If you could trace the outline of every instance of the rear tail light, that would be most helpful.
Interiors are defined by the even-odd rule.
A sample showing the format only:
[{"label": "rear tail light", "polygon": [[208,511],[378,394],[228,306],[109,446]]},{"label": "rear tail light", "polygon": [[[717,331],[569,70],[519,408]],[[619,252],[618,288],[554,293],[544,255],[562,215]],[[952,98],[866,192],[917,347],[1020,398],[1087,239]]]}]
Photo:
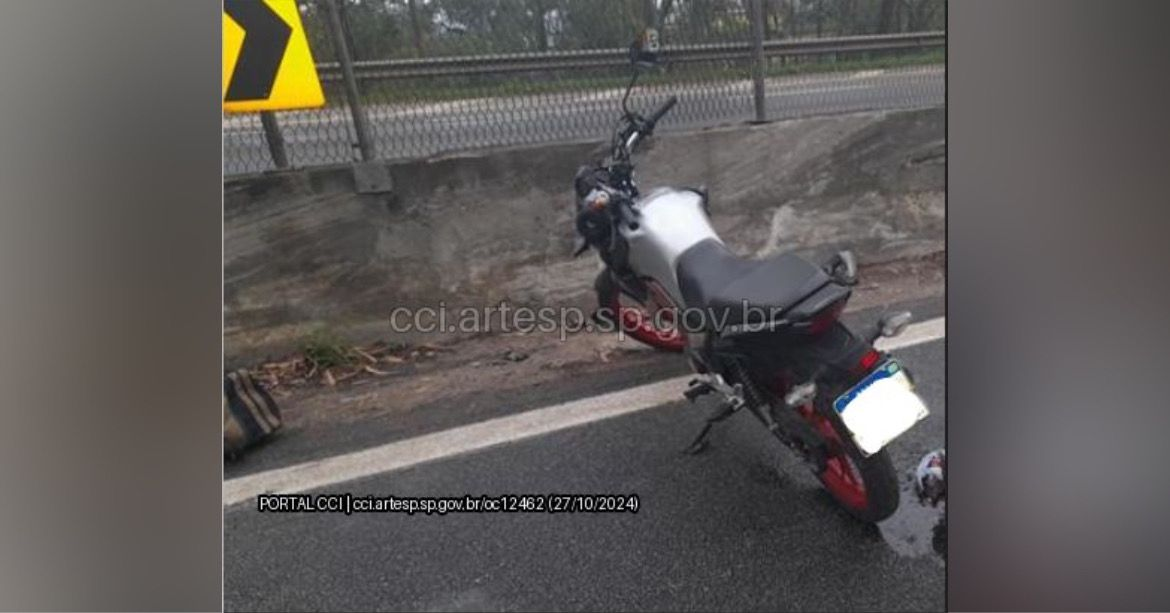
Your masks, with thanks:
[{"label": "rear tail light", "polygon": [[839,317],[845,305],[845,300],[840,300],[818,313],[810,320],[807,330],[811,334],[816,335],[825,332]]},{"label": "rear tail light", "polygon": [[880,360],[881,356],[881,353],[875,349],[870,348],[860,359],[854,369],[854,373],[861,375],[867,374]]}]

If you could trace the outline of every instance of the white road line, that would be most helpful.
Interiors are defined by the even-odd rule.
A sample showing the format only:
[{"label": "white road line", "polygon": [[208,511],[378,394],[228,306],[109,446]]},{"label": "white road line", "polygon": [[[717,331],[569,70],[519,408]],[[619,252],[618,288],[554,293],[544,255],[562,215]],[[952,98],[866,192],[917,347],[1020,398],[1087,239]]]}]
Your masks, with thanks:
[{"label": "white road line", "polygon": [[[658,406],[681,399],[681,393],[692,376],[688,375],[654,383],[472,424],[358,451],[227,480],[223,485],[223,505],[227,506],[246,501],[261,493],[296,493],[336,484],[533,437]],[[902,335],[893,339],[883,339],[877,345],[884,350],[892,350],[940,339],[945,335],[945,318],[938,318],[908,326]]]}]

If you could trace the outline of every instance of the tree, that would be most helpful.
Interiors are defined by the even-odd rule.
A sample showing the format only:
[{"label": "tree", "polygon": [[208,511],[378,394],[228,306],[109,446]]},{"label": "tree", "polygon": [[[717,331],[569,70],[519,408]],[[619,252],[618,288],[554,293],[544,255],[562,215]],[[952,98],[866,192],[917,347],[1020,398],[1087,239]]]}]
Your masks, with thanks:
[{"label": "tree", "polygon": [[550,8],[548,0],[529,0],[529,11],[533,29],[537,49],[541,51],[547,51],[549,48],[549,36],[546,19]]},{"label": "tree", "polygon": [[413,46],[417,57],[424,57],[424,50],[422,36],[422,30],[420,22],[419,13],[416,4],[416,0],[407,0],[408,10],[411,27]]},{"label": "tree", "polygon": [[562,33],[565,48],[618,48],[627,46],[637,31],[644,16],[640,1],[637,6],[623,0],[563,0],[560,5],[563,10],[563,28]]},{"label": "tree", "polygon": [[857,5],[856,0],[837,0],[836,15],[839,30],[837,34],[847,36],[852,35],[856,33],[857,12]]},{"label": "tree", "polygon": [[892,33],[899,30],[899,24],[897,20],[897,11],[899,0],[881,0],[879,15],[878,33]]},{"label": "tree", "polygon": [[919,31],[935,29],[943,29],[943,25],[937,22],[936,18],[940,17],[940,9],[943,4],[942,0],[902,0],[906,9],[908,31]]}]

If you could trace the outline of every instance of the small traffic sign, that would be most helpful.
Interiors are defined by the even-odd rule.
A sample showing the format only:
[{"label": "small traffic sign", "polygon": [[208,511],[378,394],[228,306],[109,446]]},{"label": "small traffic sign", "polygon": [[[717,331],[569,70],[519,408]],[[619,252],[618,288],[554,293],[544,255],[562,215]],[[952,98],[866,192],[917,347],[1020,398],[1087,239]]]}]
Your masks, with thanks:
[{"label": "small traffic sign", "polygon": [[320,107],[324,105],[324,97],[295,0],[223,0],[223,66],[222,89],[224,111],[239,112]]}]

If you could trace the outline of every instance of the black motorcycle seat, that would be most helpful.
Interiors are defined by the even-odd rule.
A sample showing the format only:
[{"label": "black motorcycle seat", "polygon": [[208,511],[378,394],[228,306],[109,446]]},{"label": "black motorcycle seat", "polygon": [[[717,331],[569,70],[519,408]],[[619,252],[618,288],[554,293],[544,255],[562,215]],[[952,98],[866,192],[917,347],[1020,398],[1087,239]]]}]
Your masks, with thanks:
[{"label": "black motorcycle seat", "polygon": [[[681,254],[676,265],[679,287],[688,308],[701,309],[713,327],[750,323],[761,323],[783,313],[832,281],[829,275],[813,264],[793,254],[784,254],[758,260],[741,258],[716,239],[705,239],[689,248]],[[749,315],[749,321],[745,321],[745,314]]]}]

